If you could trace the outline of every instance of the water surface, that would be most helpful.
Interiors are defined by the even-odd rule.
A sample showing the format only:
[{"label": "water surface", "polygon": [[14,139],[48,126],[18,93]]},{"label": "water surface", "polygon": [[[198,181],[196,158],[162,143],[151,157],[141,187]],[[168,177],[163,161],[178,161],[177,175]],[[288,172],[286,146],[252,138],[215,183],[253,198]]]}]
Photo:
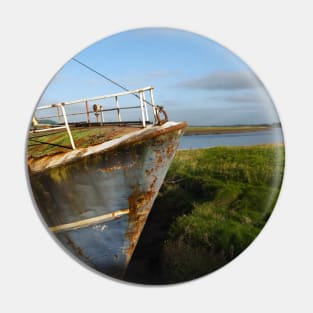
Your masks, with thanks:
[{"label": "water surface", "polygon": [[220,146],[248,146],[253,145],[266,144],[283,143],[283,137],[281,128],[274,128],[269,130],[253,132],[245,132],[222,134],[193,135],[187,136],[183,136],[180,141],[179,150],[188,149],[194,149],[211,147]]}]

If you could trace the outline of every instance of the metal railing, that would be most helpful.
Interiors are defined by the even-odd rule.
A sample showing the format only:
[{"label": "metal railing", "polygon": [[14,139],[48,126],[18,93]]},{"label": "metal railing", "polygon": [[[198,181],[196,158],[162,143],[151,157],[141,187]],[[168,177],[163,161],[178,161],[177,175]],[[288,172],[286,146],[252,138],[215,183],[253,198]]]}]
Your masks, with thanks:
[{"label": "metal railing", "polygon": [[[96,117],[97,123],[99,123],[99,116],[101,120],[100,124],[105,125],[104,116],[103,112],[116,111],[117,113],[117,119],[119,123],[123,123],[121,111],[123,110],[136,109],[140,109],[140,114],[142,127],[146,127],[150,121],[148,107],[149,104],[152,109],[154,120],[153,125],[159,121],[158,114],[158,108],[155,104],[153,93],[153,87],[149,86],[144,88],[114,94],[82,99],[37,107],[34,115],[35,121],[54,118],[58,118],[58,124],[52,127],[46,126],[40,129],[43,125],[39,123],[36,123],[31,131],[35,133],[62,129],[66,129],[73,149],[76,149],[69,123],[68,118],[70,116],[85,115],[87,124],[91,124],[91,114],[94,113]],[[131,106],[121,107],[119,101],[119,97],[125,96],[134,94],[139,99],[139,105]],[[115,103],[115,107],[104,109],[102,105],[98,104],[93,104],[93,110],[89,110],[89,104],[96,101],[109,99],[113,98]],[[65,107],[76,105],[78,104],[85,104],[85,111],[76,113],[66,113]],[[45,116],[37,117],[39,111],[46,110],[50,110],[52,109],[56,109],[56,115]],[[146,93],[149,94],[150,101],[148,101]],[[62,117],[64,122],[62,124]]]}]

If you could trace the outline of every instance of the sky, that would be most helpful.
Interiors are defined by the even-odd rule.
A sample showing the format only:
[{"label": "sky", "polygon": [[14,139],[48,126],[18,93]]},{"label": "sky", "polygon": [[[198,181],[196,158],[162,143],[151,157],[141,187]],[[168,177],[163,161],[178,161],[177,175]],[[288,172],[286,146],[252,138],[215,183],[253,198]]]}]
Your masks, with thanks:
[{"label": "sky", "polygon": [[[279,121],[275,108],[268,93],[259,79],[243,61],[223,46],[205,37],[192,33],[180,30],[165,28],[142,28],[117,34],[94,43],[73,57],[92,68],[129,89],[136,89],[153,85],[156,104],[164,106],[171,121],[186,121],[191,125],[220,125],[273,123]],[[58,72],[48,86],[38,104],[40,106],[60,102],[98,96],[122,91],[121,89],[74,61],[70,59]],[[130,105],[137,103],[136,97],[128,97],[125,101]]]}]

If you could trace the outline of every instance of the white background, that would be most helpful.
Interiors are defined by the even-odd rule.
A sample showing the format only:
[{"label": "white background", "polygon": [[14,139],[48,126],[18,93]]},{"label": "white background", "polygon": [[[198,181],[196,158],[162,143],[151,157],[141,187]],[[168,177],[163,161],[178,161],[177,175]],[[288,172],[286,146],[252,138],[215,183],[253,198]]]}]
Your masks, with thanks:
[{"label": "white background", "polygon": [[[191,311],[232,312],[312,312],[313,251],[312,202],[312,95],[312,47],[312,9],[309,1],[207,1],[124,1],[3,1],[0,10],[1,54],[0,61],[1,85],[0,89],[1,109],[1,227],[0,312],[164,312],[187,312]],[[88,45],[108,35],[124,30],[146,26],[165,26],[185,29],[207,36],[230,49],[248,63],[264,83],[276,104],[284,129],[287,148],[286,172],[282,192],[273,215],[262,233],[244,253],[224,268],[206,277],[190,283],[168,287],[141,287],[117,282],[96,274],[77,263],[63,251],[46,231],[34,209],[26,181],[24,157],[26,133],[34,106],[45,87],[57,70],[75,54]]]}]

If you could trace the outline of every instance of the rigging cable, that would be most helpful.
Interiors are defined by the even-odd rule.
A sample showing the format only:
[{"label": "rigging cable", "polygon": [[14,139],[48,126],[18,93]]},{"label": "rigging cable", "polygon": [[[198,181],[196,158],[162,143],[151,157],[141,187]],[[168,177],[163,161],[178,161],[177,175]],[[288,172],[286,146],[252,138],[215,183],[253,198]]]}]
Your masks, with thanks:
[{"label": "rigging cable", "polygon": [[[99,72],[87,65],[80,61],[75,58],[72,58],[72,60],[76,62],[93,72],[97,74],[101,77],[105,79],[115,85],[119,87],[125,91],[129,92],[130,91],[129,89],[125,87],[113,80],[103,74]],[[145,100],[144,100],[147,104],[152,105],[149,101]],[[136,94],[131,94],[133,95],[139,99],[140,97]]]},{"label": "rigging cable", "polygon": [[73,60],[81,65],[85,67],[91,71],[97,74],[103,78],[107,80],[112,83],[121,88],[125,91],[130,91],[130,90],[123,86],[106,76],[99,72],[95,70],[89,66],[83,63],[75,58],[72,58],[72,60]]},{"label": "rigging cable", "polygon": [[[80,61],[75,58],[72,58],[72,60],[83,66],[103,78],[115,85],[119,87],[125,91],[129,92],[130,90],[113,80],[103,74],[99,72],[87,65]],[[159,123],[168,121],[168,118],[166,113],[163,107],[161,106],[156,106],[156,112],[157,116],[156,117]],[[163,113],[164,115],[164,120],[161,120],[159,116],[159,113]],[[146,100],[142,100],[145,102],[153,107],[154,107],[153,104],[145,99]],[[139,95],[137,94],[132,93],[132,95],[133,95],[139,99],[140,99]]]}]

